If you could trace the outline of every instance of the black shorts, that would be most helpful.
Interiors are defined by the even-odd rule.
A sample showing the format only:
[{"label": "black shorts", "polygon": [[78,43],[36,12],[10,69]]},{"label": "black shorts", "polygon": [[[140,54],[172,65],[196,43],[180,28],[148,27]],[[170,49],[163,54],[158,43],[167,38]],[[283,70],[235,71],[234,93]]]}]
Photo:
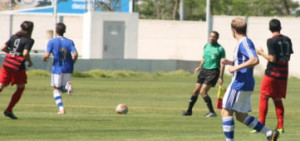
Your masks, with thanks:
[{"label": "black shorts", "polygon": [[197,83],[211,85],[213,87],[215,86],[218,80],[220,71],[219,69],[211,69],[213,70],[202,69],[199,74],[198,77]]}]

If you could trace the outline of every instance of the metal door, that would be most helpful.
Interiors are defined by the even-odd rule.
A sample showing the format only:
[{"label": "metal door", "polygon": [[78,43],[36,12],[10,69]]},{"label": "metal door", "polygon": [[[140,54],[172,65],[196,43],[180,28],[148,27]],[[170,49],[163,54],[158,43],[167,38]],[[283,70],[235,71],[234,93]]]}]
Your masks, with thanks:
[{"label": "metal door", "polygon": [[124,22],[116,21],[104,21],[104,25],[103,46],[103,57],[104,59],[111,58],[124,58],[124,40],[125,24]]}]

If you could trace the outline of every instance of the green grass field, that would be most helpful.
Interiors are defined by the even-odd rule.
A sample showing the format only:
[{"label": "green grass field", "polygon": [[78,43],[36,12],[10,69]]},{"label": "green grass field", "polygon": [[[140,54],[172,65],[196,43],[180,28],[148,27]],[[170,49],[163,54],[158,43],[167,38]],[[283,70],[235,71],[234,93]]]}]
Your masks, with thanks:
[{"label": "green grass field", "polygon": [[[225,140],[222,130],[221,119],[219,110],[217,110],[218,118],[207,118],[203,117],[207,109],[202,99],[199,99],[195,106],[193,116],[189,117],[185,117],[181,116],[181,112],[187,108],[188,103],[196,78],[195,76],[179,77],[129,78],[105,78],[101,79],[91,78],[73,78],[73,85],[75,92],[73,96],[63,95],[64,104],[67,112],[67,115],[57,115],[57,108],[54,102],[49,77],[29,77],[27,88],[21,100],[14,109],[14,113],[18,116],[19,120],[11,120],[4,116],[0,116],[0,141],[7,141],[80,141],[183,141],[220,141]],[[300,100],[299,79],[291,78],[288,87],[288,95],[286,100],[284,100],[285,108],[285,129],[286,133],[280,136],[279,140],[284,141],[298,141],[300,137],[299,98]],[[250,129],[237,121],[236,120],[235,135],[236,141],[265,141],[266,139],[262,133],[249,134]],[[3,112],[15,87],[8,87],[0,94],[0,108]],[[253,110],[250,114],[257,117],[258,113],[258,102],[260,79],[256,79],[257,84],[255,91],[252,97],[252,106]],[[268,118],[266,123],[270,128],[275,128],[276,124],[275,112],[273,102],[270,100]],[[115,106],[120,103],[126,103],[129,107],[129,111],[127,115],[119,115],[115,113]],[[210,91],[214,106],[216,103],[216,89]],[[227,85],[230,81],[229,76],[225,80]]]}]

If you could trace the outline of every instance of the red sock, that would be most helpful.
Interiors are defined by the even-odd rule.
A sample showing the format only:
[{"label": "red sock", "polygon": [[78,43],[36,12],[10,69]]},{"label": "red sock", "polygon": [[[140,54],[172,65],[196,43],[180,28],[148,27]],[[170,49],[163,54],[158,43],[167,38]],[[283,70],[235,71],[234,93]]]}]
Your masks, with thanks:
[{"label": "red sock", "polygon": [[265,125],[265,120],[267,115],[268,109],[268,97],[264,96],[266,95],[261,95],[260,98],[259,113],[259,121],[263,124]]},{"label": "red sock", "polygon": [[282,129],[283,127],[284,112],[284,108],[281,98],[279,101],[278,99],[276,100],[273,99],[276,110],[276,113],[278,122],[277,129]]},{"label": "red sock", "polygon": [[11,100],[6,110],[8,112],[12,112],[12,110],[13,108],[20,99],[25,88],[17,88],[17,89],[13,95],[12,94]]}]

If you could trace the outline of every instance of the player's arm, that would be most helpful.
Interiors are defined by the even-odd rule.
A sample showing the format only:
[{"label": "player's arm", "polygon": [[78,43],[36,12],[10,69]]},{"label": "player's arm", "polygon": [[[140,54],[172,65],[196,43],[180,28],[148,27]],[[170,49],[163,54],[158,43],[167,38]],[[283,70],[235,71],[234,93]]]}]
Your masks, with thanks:
[{"label": "player's arm", "polygon": [[5,52],[6,53],[10,52],[9,51],[8,46],[5,44],[4,43],[1,47],[1,51]]},{"label": "player's arm", "polygon": [[220,69],[219,82],[221,86],[223,83],[223,78],[225,66],[224,64],[220,63]]},{"label": "player's arm", "polygon": [[232,73],[238,70],[245,68],[249,68],[253,67],[258,64],[259,64],[259,60],[258,57],[253,57],[251,58],[247,61],[246,62],[236,66],[232,66],[229,68],[229,72]]},{"label": "player's arm", "polygon": [[78,56],[78,52],[74,52],[72,53],[73,57],[73,64],[74,62],[74,65],[77,60]]},{"label": "player's arm", "polygon": [[269,55],[265,53],[261,47],[257,47],[259,48],[256,48],[256,51],[258,55],[260,55],[268,61],[271,62],[275,62],[276,58],[276,56],[274,55],[269,54]]},{"label": "player's arm", "polygon": [[203,57],[200,61],[200,63],[198,67],[196,68],[195,68],[194,72],[196,73],[201,70],[201,69],[203,66],[203,64],[205,60]]},{"label": "player's arm", "polygon": [[42,59],[44,62],[48,60],[50,56],[50,53],[48,52],[46,52],[43,57]]},{"label": "player's arm", "polygon": [[223,83],[223,78],[225,66],[225,64],[221,63],[222,59],[226,57],[226,54],[224,49],[222,46],[220,53],[221,58],[219,59],[221,59],[220,62],[220,69],[219,80],[219,84],[222,85]]},{"label": "player's arm", "polygon": [[33,63],[30,56],[29,51],[28,49],[24,49],[23,54],[24,59],[28,62],[28,67],[30,67],[34,64]]},{"label": "player's arm", "polygon": [[51,40],[47,43],[47,49],[46,47],[45,53],[42,58],[42,61],[46,62],[50,57],[52,51],[52,47]]},{"label": "player's arm", "polygon": [[233,65],[233,61],[229,60],[225,58],[221,59],[221,64],[223,64],[225,68],[225,64],[226,65]]}]

